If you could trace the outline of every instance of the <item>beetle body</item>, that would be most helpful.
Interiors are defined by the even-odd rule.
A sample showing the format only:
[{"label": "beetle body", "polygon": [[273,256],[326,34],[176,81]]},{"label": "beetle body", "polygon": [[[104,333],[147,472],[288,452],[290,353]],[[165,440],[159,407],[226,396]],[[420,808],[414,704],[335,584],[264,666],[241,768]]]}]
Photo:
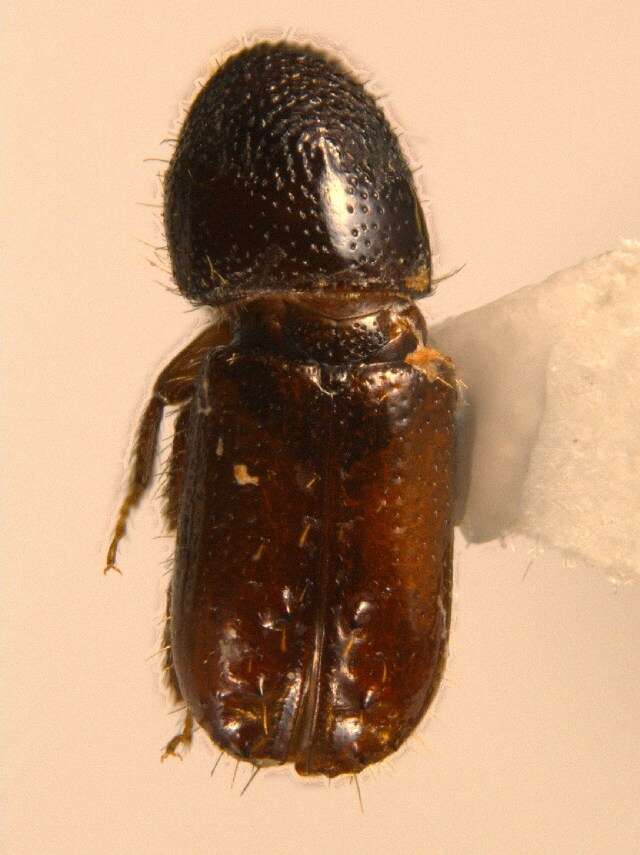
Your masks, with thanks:
[{"label": "beetle body", "polygon": [[388,124],[370,96],[340,66],[314,49],[262,43],[229,59],[202,90],[187,117],[165,183],[165,220],[175,279],[188,299],[220,308],[220,318],[161,373],[141,426],[130,488],[119,517],[107,564],[113,566],[128,514],[148,485],[163,405],[180,405],[169,472],[166,517],[178,540],[165,635],[166,666],[175,696],[186,701],[186,728],[167,746],[167,754],[190,741],[194,719],[225,752],[258,766],[293,762],[300,775],[356,773],[394,752],[419,722],[438,686],[444,664],[450,617],[455,386],[451,362],[427,346],[426,328],[412,297],[430,291],[430,256],[427,234],[411,175]]}]

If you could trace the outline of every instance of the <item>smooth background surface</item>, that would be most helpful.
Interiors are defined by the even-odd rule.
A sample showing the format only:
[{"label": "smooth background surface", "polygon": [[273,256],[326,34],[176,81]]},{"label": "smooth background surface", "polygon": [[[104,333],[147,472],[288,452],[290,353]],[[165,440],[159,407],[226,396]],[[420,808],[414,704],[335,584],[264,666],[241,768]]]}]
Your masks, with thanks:
[{"label": "smooth background surface", "polygon": [[313,34],[336,43],[390,101],[421,172],[440,273],[468,262],[425,308],[432,318],[471,308],[614,246],[619,236],[639,236],[640,16],[636,2],[364,3],[325,2],[314,11],[297,2],[11,3],[6,14],[4,40],[4,285],[3,411],[5,504],[2,535],[4,664],[4,851],[17,855],[57,853],[344,853],[633,853],[639,851],[640,589],[612,584],[597,570],[568,564],[559,556],[530,554],[527,542],[459,548],[451,660],[434,712],[400,757],[361,778],[366,813],[360,814],[353,785],[304,784],[287,773],[262,773],[242,798],[237,794],[248,773],[242,768],[232,792],[233,763],[226,761],[208,778],[217,753],[200,738],[186,762],[158,764],[160,748],[178,726],[158,688],[158,659],[145,659],[157,647],[168,542],[158,536],[157,504],[139,512],[120,556],[125,576],[101,577],[109,523],[117,505],[130,433],[154,374],[201,321],[154,281],[167,279],[146,261],[153,253],[142,241],[161,243],[151,209],[160,163],[143,163],[143,158],[165,158],[180,100],[188,96],[211,55],[233,40],[264,26]]}]

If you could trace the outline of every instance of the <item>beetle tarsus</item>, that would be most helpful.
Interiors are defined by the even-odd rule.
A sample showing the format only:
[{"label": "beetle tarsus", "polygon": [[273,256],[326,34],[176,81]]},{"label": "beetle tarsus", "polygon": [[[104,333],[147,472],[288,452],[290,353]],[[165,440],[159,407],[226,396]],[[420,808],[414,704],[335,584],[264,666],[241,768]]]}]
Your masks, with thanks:
[{"label": "beetle tarsus", "polygon": [[182,761],[184,757],[176,751],[177,748],[182,745],[187,749],[191,746],[193,735],[193,716],[191,712],[187,710],[182,731],[171,739],[166,745],[160,758],[162,763],[169,757],[175,757]]},{"label": "beetle tarsus", "polygon": [[112,563],[109,563],[104,567],[103,571],[103,575],[105,575],[111,571],[114,571],[122,576],[122,572],[116,564]]}]

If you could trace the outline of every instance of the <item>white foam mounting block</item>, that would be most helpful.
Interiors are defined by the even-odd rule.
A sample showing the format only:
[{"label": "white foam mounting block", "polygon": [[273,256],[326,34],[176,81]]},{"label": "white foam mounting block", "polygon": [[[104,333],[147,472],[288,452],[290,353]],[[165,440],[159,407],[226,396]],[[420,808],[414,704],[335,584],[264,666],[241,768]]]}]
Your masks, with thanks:
[{"label": "white foam mounting block", "polygon": [[628,240],[612,251],[555,274],[542,283],[526,287],[485,306],[446,321],[433,329],[432,339],[439,349],[454,359],[464,390],[460,435],[460,490],[463,500],[460,524],[467,541],[480,542],[518,533],[607,569],[616,576],[640,571],[640,485],[640,403],[638,395],[640,374],[640,242]]}]

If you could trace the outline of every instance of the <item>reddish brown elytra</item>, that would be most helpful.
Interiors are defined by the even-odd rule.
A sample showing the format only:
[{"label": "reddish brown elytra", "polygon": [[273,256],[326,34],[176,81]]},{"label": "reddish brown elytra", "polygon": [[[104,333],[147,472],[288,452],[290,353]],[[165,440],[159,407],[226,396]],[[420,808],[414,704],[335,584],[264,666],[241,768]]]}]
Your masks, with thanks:
[{"label": "reddish brown elytra", "polygon": [[165,662],[172,692],[187,708],[184,730],[167,745],[165,755],[190,742],[195,721],[224,752],[255,765],[293,763],[301,775],[354,774],[394,752],[417,726],[439,685],[446,654],[451,599],[455,381],[450,361],[428,346],[426,327],[413,299],[431,291],[429,239],[411,175],[396,138],[371,96],[335,61],[311,47],[261,43],[230,58],[205,85],[188,114],[166,176],[164,217],[175,282],[189,301],[220,308],[220,317],[161,372],[140,425],[130,482],[108,554],[108,569],[113,568],[128,516],[149,485],[164,405],[179,406],[166,495],[166,518],[177,539],[175,567],[168,595]]}]

